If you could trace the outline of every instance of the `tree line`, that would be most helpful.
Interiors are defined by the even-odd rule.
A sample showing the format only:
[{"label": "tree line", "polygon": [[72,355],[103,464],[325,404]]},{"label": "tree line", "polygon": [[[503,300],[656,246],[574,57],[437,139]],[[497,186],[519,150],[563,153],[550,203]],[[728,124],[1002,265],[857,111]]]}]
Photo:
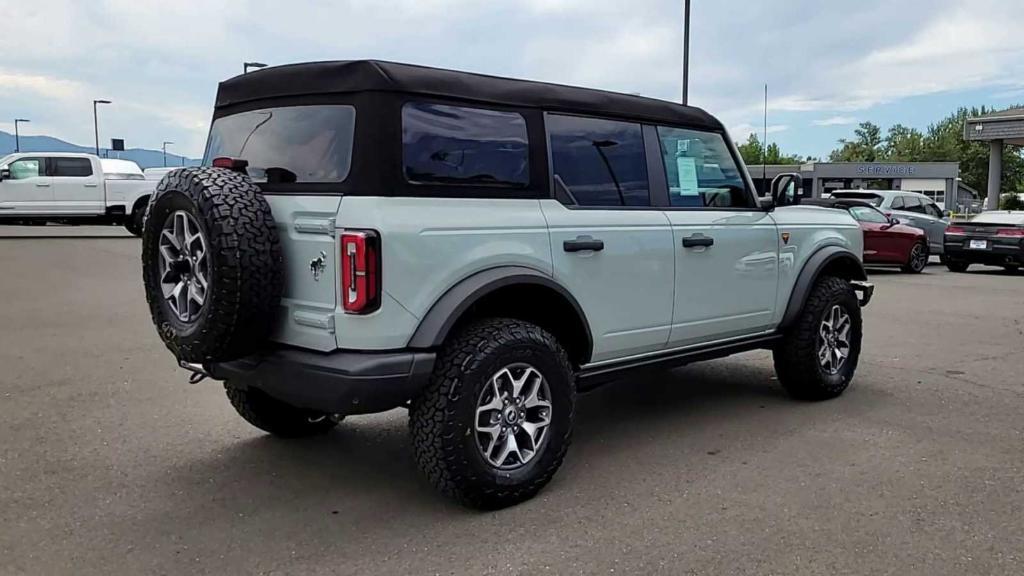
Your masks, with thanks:
[{"label": "tree line", "polygon": [[[924,131],[898,124],[891,126],[885,134],[877,124],[863,121],[854,131],[852,138],[838,140],[838,147],[829,154],[828,161],[836,162],[959,162],[962,181],[985,196],[987,188],[989,146],[988,142],[964,141],[963,129],[966,119],[998,111],[984,107],[963,107],[937,122],[928,126]],[[747,164],[799,164],[818,159],[782,153],[777,144],[769,144],[766,151],[756,135],[752,134],[745,143],[737,145],[742,157]],[[1024,193],[1024,158],[1019,147],[1007,146],[1004,151],[1002,193]]]}]

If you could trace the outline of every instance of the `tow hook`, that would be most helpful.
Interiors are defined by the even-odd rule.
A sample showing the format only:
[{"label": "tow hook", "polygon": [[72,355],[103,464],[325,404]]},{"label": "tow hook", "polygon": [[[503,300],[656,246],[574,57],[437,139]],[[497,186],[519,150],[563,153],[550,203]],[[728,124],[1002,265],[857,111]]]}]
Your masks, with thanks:
[{"label": "tow hook", "polygon": [[851,281],[854,291],[858,294],[859,306],[864,307],[870,302],[873,295],[874,288],[874,284],[864,281]]},{"label": "tow hook", "polygon": [[201,364],[191,363],[183,361],[179,361],[179,366],[191,373],[188,379],[188,383],[192,385],[198,384],[211,376]]}]

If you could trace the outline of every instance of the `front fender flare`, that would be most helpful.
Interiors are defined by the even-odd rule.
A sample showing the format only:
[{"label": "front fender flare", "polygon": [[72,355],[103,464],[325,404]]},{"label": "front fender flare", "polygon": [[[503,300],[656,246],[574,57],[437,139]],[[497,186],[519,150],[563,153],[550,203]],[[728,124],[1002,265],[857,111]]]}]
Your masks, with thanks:
[{"label": "front fender flare", "polygon": [[850,280],[861,281],[867,280],[867,276],[861,261],[854,253],[844,247],[836,246],[825,246],[809,257],[798,276],[790,295],[786,310],[779,327],[780,330],[786,329],[794,323],[799,315],[812,289],[824,269],[831,264],[840,261],[852,271]]}]

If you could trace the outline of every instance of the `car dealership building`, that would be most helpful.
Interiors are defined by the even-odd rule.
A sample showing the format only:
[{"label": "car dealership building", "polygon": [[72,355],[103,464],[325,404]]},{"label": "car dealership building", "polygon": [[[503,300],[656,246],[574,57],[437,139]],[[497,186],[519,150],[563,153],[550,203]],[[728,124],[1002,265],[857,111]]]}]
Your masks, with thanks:
[{"label": "car dealership building", "polygon": [[957,211],[966,211],[976,197],[976,192],[965,186],[959,180],[959,162],[916,162],[910,163],[884,162],[874,163],[813,162],[800,165],[771,165],[764,167],[757,165],[748,166],[748,170],[759,192],[763,195],[774,176],[783,173],[800,173],[804,180],[804,197],[822,198],[837,190],[868,188],[882,190],[902,190],[922,193],[930,197],[942,208]]}]

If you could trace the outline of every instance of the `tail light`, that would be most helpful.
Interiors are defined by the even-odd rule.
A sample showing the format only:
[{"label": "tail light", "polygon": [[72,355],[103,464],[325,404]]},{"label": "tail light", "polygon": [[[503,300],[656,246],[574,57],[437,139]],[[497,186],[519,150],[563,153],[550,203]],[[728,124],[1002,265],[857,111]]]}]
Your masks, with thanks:
[{"label": "tail light", "polygon": [[246,173],[246,169],[248,166],[248,161],[242,159],[238,159],[227,157],[218,157],[213,159],[212,163],[212,167],[223,168],[242,173]]},{"label": "tail light", "polygon": [[342,306],[345,312],[351,314],[367,314],[376,310],[380,305],[381,283],[380,240],[377,232],[369,230],[344,230],[341,235],[340,244]]},{"label": "tail light", "polygon": [[966,231],[964,228],[956,226],[947,226],[945,233],[951,235],[965,235]]},{"label": "tail light", "polygon": [[1002,229],[998,229],[995,236],[1002,237],[1006,237],[1019,238],[1024,237],[1024,228],[1006,228]]}]

